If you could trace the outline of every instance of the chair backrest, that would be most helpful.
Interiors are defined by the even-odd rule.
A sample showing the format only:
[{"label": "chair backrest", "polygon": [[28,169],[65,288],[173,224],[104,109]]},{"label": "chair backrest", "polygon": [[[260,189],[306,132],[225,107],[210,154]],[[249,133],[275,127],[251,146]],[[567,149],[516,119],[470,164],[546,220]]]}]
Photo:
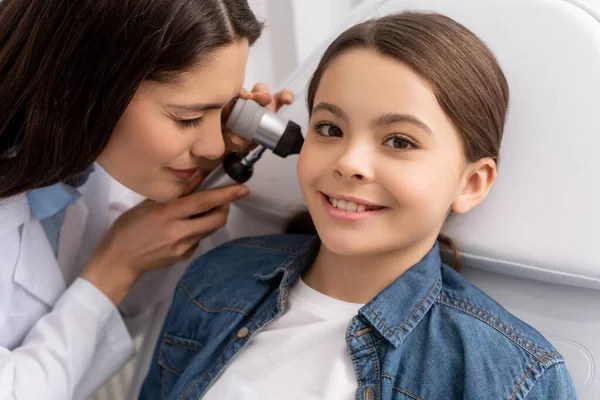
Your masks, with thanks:
[{"label": "chair backrest", "polygon": [[[600,399],[600,380],[594,378],[596,360],[600,359],[600,342],[595,336],[600,333],[600,256],[597,250],[597,228],[600,222],[600,163],[596,158],[600,143],[600,101],[600,18],[593,11],[573,2],[563,0],[387,0],[383,1],[366,1],[357,7],[290,78],[283,86],[296,90],[298,101],[280,112],[283,116],[294,120],[307,129],[308,116],[304,100],[308,82],[326,46],[344,29],[363,20],[405,10],[423,10],[443,13],[464,24],[486,42],[497,56],[509,81],[511,101],[501,155],[499,178],[492,192],[482,205],[466,215],[450,219],[443,230],[457,242],[464,258],[465,274],[509,309],[547,335],[565,356],[581,398]],[[253,194],[233,210],[226,234],[221,239],[279,231],[285,219],[304,207],[294,171],[296,158],[281,159],[269,154],[257,165],[255,175],[249,185]]]}]

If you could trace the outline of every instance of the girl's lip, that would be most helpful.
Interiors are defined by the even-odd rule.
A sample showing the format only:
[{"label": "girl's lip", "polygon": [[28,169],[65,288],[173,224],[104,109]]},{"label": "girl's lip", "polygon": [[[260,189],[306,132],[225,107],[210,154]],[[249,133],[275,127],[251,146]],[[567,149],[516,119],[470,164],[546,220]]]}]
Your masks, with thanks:
[{"label": "girl's lip", "polygon": [[356,221],[360,220],[381,214],[387,210],[387,208],[383,208],[378,210],[370,211],[357,212],[341,210],[334,206],[330,203],[328,197],[324,193],[320,192],[319,194],[323,203],[325,210],[330,217],[337,220],[346,221]]},{"label": "girl's lip", "polygon": [[166,168],[177,177],[181,179],[189,179],[195,175],[199,170],[199,168],[186,169],[182,169]]},{"label": "girl's lip", "polygon": [[320,192],[324,195],[329,198],[334,198],[340,200],[350,201],[358,204],[362,204],[366,206],[375,207],[379,207],[384,208],[386,207],[379,204],[358,198],[341,195],[333,195],[328,193],[322,192]]}]

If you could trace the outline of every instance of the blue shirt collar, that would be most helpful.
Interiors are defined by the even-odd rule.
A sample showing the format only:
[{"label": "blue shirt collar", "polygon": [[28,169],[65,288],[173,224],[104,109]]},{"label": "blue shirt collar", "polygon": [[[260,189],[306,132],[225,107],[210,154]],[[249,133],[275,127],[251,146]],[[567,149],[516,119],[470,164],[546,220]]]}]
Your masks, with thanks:
[{"label": "blue shirt collar", "polygon": [[27,192],[27,198],[33,218],[37,220],[42,220],[53,216],[79,199],[81,195],[76,189],[63,183],[58,183],[51,186],[35,189]]},{"label": "blue shirt collar", "polygon": [[[395,347],[399,346],[406,337],[429,311],[441,290],[442,285],[441,272],[441,259],[439,245],[436,243],[427,255],[418,263],[414,265],[360,309],[359,314],[368,321],[372,328]],[[283,274],[283,279],[281,283],[282,292],[279,296],[285,296],[288,288],[296,282],[303,271],[311,265],[317,254],[321,244],[319,238],[315,237],[291,255],[282,263],[275,268],[268,264],[255,277],[260,280],[270,280],[279,274]]]},{"label": "blue shirt collar", "polygon": [[87,169],[87,170],[68,180],[43,188],[34,189],[26,193],[27,198],[33,218],[40,221],[53,216],[70,205],[76,202],[81,196],[77,188],[85,184],[90,175],[95,170],[93,165]]}]

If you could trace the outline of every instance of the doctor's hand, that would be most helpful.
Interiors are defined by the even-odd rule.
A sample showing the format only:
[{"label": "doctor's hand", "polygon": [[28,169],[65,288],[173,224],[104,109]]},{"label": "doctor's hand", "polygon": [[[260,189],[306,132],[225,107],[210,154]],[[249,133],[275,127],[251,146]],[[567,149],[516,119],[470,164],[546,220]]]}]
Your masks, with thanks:
[{"label": "doctor's hand", "polygon": [[[247,195],[248,191],[245,186],[237,185],[229,187],[190,194],[167,203],[160,203],[146,201],[126,212],[117,219],[110,230],[97,247],[90,261],[82,273],[81,277],[91,282],[117,305],[119,304],[142,274],[148,271],[163,268],[190,257],[201,240],[226,224],[230,203]],[[198,218],[189,217],[203,213],[207,213]]]},{"label": "doctor's hand", "polygon": [[[291,104],[294,100],[294,92],[289,89],[284,89],[272,95],[269,86],[263,83],[258,83],[249,91],[243,88],[239,94],[239,98],[246,99],[251,99],[273,112],[277,112],[282,106]],[[226,142],[226,147],[229,152],[237,152],[245,150],[251,142],[236,135],[225,127],[225,123],[231,114],[235,104],[235,100],[224,107],[221,116],[223,134]]]}]

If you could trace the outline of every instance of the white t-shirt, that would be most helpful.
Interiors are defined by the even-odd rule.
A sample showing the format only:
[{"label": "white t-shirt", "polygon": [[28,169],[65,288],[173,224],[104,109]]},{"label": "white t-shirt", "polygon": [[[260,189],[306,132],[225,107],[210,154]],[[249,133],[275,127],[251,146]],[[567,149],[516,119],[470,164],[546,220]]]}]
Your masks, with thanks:
[{"label": "white t-shirt", "polygon": [[314,399],[354,399],[357,386],[357,381],[345,339],[345,335],[348,324],[362,306],[361,304],[348,303],[327,296],[309,287],[300,279],[290,290],[287,306],[280,318],[256,334],[243,350],[238,354],[224,370],[222,374],[207,392],[204,398],[209,400],[236,399],[250,400],[287,399],[309,400]]}]

